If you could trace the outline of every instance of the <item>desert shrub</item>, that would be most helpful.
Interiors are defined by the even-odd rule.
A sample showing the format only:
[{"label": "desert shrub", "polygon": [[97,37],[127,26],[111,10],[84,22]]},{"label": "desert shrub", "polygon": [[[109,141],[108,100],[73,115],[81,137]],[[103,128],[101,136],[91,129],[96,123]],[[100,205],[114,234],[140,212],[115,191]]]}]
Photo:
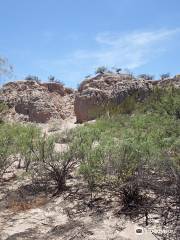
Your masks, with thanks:
[{"label": "desert shrub", "polygon": [[103,162],[100,151],[96,150],[97,151],[90,151],[85,153],[87,153],[86,156],[81,163],[79,171],[79,173],[83,175],[84,179],[87,182],[88,186],[89,191],[90,189],[91,197],[91,203],[93,199],[93,192],[95,191],[96,187],[100,181],[101,181],[103,176],[102,171],[102,166]]},{"label": "desert shrub", "polygon": [[1,178],[6,171],[13,163],[13,162],[17,161],[16,156],[20,157],[19,167],[21,167],[21,160],[23,160],[26,171],[30,171],[32,173],[33,181],[38,183],[41,185],[46,184],[53,185],[58,192],[64,190],[66,186],[66,179],[68,175],[74,164],[75,160],[72,150],[62,153],[57,153],[54,149],[55,141],[54,137],[49,137],[43,136],[40,130],[33,125],[11,124],[2,124],[0,127],[0,176]]},{"label": "desert shrub", "polygon": [[6,124],[1,124],[0,127],[0,179],[6,171],[11,165],[14,161],[15,160],[11,157],[16,153],[16,150],[14,142],[15,137],[14,135],[14,131],[13,127],[10,126]]},{"label": "desert shrub", "polygon": [[9,109],[9,108],[5,103],[1,102],[0,103],[0,124],[3,123],[3,113]]},{"label": "desert shrub", "polygon": [[132,183],[128,184],[126,184],[126,185],[122,187],[121,191],[121,195],[122,203],[125,209],[126,208],[134,208],[141,204],[142,202],[142,198],[143,200],[142,194],[141,194],[139,186],[135,183],[130,182]]},{"label": "desert shrub", "polygon": [[135,110],[137,103],[136,105],[137,99],[137,98],[135,94],[131,96],[125,98],[123,102],[120,104],[116,111],[118,111],[118,113],[125,114],[130,114]]},{"label": "desert shrub", "polygon": [[[106,119],[100,120],[95,124],[88,126],[88,125],[81,129],[76,131],[74,138],[74,147],[76,150],[76,156],[81,162],[80,168],[80,172],[84,177],[88,184],[89,189],[92,191],[99,182],[104,180],[108,173],[111,178],[112,175],[123,178],[130,170],[127,165],[130,164],[133,170],[133,157],[130,144],[119,145],[119,141],[114,141],[113,128],[110,132],[106,124],[108,123]],[[123,159],[128,148],[129,152],[129,155],[126,154],[127,159]],[[117,128],[115,127],[116,132],[117,134]],[[122,167],[123,163],[126,164]],[[125,170],[127,166],[128,170]],[[111,168],[112,172],[109,172]],[[122,154],[124,150],[124,155]]]},{"label": "desert shrub", "polygon": [[54,76],[50,75],[48,78],[48,81],[52,83],[57,83],[62,86],[64,86],[64,83],[60,80],[58,79]]},{"label": "desert shrub", "polygon": [[153,80],[154,78],[154,76],[149,74],[141,74],[137,77],[140,78],[141,78],[145,80]]},{"label": "desert shrub", "polygon": [[20,162],[23,158],[25,164],[26,170],[27,170],[30,163],[31,155],[31,147],[34,141],[36,141],[40,135],[40,130],[31,125],[13,124],[1,124],[0,127],[0,167],[1,177],[12,164],[13,162],[17,161],[16,155],[17,156],[18,154],[20,158]]},{"label": "desert shrub", "polygon": [[79,174],[83,176],[88,185],[88,189],[90,190],[91,194],[91,201],[92,199],[94,189],[95,190],[96,186],[102,175],[101,176],[101,171],[99,167],[101,163],[101,149],[96,149],[96,143],[98,143],[99,136],[100,132],[97,128],[92,128],[85,124],[85,126],[83,127],[76,128],[75,130],[71,130],[69,137],[71,141],[69,145],[69,150],[72,154],[73,156],[80,165],[79,170],[78,169]]},{"label": "desert shrub", "polygon": [[91,78],[91,75],[87,75],[83,78],[87,79]]},{"label": "desert shrub", "polygon": [[11,165],[12,163],[12,159],[10,159],[11,153],[12,155],[12,150],[9,145],[10,144],[12,143],[10,138],[8,136],[6,137],[1,135],[0,140],[0,177],[1,179],[3,175],[6,171]]},{"label": "desert shrub", "polygon": [[39,139],[41,136],[42,135],[40,129],[34,126],[34,125],[29,124],[27,125],[17,125],[15,131],[15,135],[18,136],[15,140],[16,148],[17,151],[20,156],[19,167],[21,167],[21,160],[25,161],[24,162],[24,166],[27,173],[28,170],[30,165],[33,160],[33,151],[34,145],[36,145],[39,140]]},{"label": "desert shrub", "polygon": [[8,106],[4,103],[1,103],[0,101],[0,113],[4,112],[4,111],[8,110]]},{"label": "desert shrub", "polygon": [[148,112],[155,112],[159,114],[163,114],[167,115],[174,116],[178,119],[180,115],[180,97],[179,99],[180,94],[180,90],[173,87],[165,88],[166,89],[159,88],[155,87],[157,88],[154,88],[150,96],[145,100],[143,104],[139,104],[139,106],[138,111],[142,112],[142,111],[147,113]]},{"label": "desert shrub", "polygon": [[38,83],[40,83],[41,82],[38,76],[33,75],[29,75],[25,77],[25,80],[28,81],[34,81]]},{"label": "desert shrub", "polygon": [[[172,210],[170,221],[178,214],[178,207],[180,199],[180,183],[179,150],[180,128],[179,120],[170,115],[164,114],[160,114],[155,111],[154,113],[136,113],[131,115],[125,114],[99,118],[94,124],[87,124],[80,129],[76,129],[73,138],[74,142],[74,152],[80,164],[79,173],[84,179],[89,190],[91,207],[94,203],[94,196],[100,193],[102,197],[102,189],[107,188],[112,190],[111,195],[115,193],[120,197],[120,201],[124,207],[123,211],[139,211],[143,214],[147,214],[152,211],[154,211],[148,198],[146,193],[154,192],[157,197],[163,201],[168,202],[170,197],[173,200],[177,210]],[[168,211],[168,205],[163,207],[163,211]]]},{"label": "desert shrub", "polygon": [[115,70],[116,73],[119,74],[122,72],[122,68],[118,68],[114,67],[113,70]]},{"label": "desert shrub", "polygon": [[46,138],[45,136],[41,138],[40,137],[38,142],[33,147],[32,152],[34,159],[33,158],[33,163],[31,168],[32,178],[34,183],[37,184],[49,186],[53,186],[55,189],[57,193],[59,193],[66,189],[66,180],[75,163],[75,160],[71,152],[72,151],[68,151],[63,153],[59,153],[54,150],[54,138]]},{"label": "desert shrub", "polygon": [[106,167],[106,171],[110,178],[113,177],[116,183],[118,184],[123,182],[127,180],[133,175],[137,168],[139,159],[141,158],[138,158],[139,152],[134,149],[134,145],[129,141],[122,139],[121,141],[115,140],[117,141],[112,141],[112,145],[108,145],[105,150],[105,158],[106,164],[105,162]]},{"label": "desert shrub", "polygon": [[160,75],[162,81],[163,80],[167,78],[170,78],[170,73],[164,73]]},{"label": "desert shrub", "polygon": [[57,77],[51,75],[48,77],[48,81],[51,82],[55,82],[56,78]]},{"label": "desert shrub", "polygon": [[[80,162],[80,173],[84,178],[87,183],[91,193],[96,190],[98,186],[107,183],[113,183],[121,193],[121,186],[126,183],[137,182],[138,186],[144,186],[150,183],[154,184],[154,187],[160,190],[158,178],[167,179],[171,179],[178,188],[179,170],[179,154],[178,147],[180,135],[180,124],[177,114],[179,107],[179,91],[171,88],[166,90],[155,89],[147,99],[134,105],[131,111],[126,111],[126,103],[122,109],[118,108],[108,116],[106,115],[96,120],[95,124],[85,124],[85,127],[74,129],[71,137],[74,148],[74,153]],[[150,178],[154,178],[152,172],[156,176],[154,181]]]},{"label": "desert shrub", "polygon": [[107,68],[104,66],[100,66],[102,67],[98,67],[95,72],[97,74],[105,74],[103,73],[107,72]]}]

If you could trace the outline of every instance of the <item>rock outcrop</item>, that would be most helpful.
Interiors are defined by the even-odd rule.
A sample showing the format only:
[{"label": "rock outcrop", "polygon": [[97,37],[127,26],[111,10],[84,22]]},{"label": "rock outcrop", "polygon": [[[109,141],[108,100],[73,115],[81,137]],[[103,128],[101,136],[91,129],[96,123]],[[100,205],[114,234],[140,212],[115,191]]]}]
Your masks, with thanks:
[{"label": "rock outcrop", "polygon": [[169,78],[162,80],[157,81],[157,85],[160,87],[167,87],[172,86],[176,88],[180,88],[180,75],[177,75],[179,76],[175,76],[174,78]]},{"label": "rock outcrop", "polygon": [[100,74],[92,78],[83,81],[80,85],[78,91],[69,88],[65,88],[61,83],[52,82],[46,83],[42,83],[35,81],[22,81],[10,82],[4,85],[0,90],[0,102],[6,103],[10,108],[9,112],[7,112],[6,119],[15,120],[31,121],[32,122],[44,123],[52,119],[66,119],[75,115],[78,123],[80,123],[95,119],[98,116],[102,114],[109,105],[116,106],[123,102],[128,96],[135,95],[137,100],[141,100],[148,96],[153,88],[153,86],[165,87],[172,86],[180,88],[180,77],[179,75],[175,77],[157,81],[149,81],[142,79],[136,79],[129,75],[106,73],[104,74]]},{"label": "rock outcrop", "polygon": [[93,78],[85,80],[80,85],[77,93],[75,99],[74,109],[77,120],[77,122],[81,123],[86,121],[95,119],[100,114],[102,109],[108,105],[117,105],[123,102],[126,97],[136,94],[137,100],[141,100],[145,98],[145,97],[149,95],[154,85],[161,87],[165,87],[171,85],[175,87],[180,87],[180,78],[167,79],[163,80],[155,81],[150,81],[142,79],[136,79],[129,75],[115,74],[105,73],[107,74],[102,74],[98,75]]},{"label": "rock outcrop", "polygon": [[137,81],[126,75],[112,74],[103,74],[95,77],[91,79],[85,81],[80,85],[78,93],[76,94],[75,103],[75,114],[77,118],[77,122],[81,123],[90,120],[94,119],[98,115],[101,110],[102,106],[106,106],[108,104],[120,104],[126,97],[138,92],[138,97],[143,98],[149,93],[152,88],[152,83],[148,82],[144,80],[139,80]]},{"label": "rock outcrop", "polygon": [[43,123],[47,122],[52,118],[65,119],[73,115],[74,115],[74,90],[66,88],[61,84],[57,83],[41,83],[34,81],[17,81],[15,82],[10,82],[4,85],[0,90],[0,102],[6,103],[10,108],[9,117],[13,119],[17,119],[34,122]]}]

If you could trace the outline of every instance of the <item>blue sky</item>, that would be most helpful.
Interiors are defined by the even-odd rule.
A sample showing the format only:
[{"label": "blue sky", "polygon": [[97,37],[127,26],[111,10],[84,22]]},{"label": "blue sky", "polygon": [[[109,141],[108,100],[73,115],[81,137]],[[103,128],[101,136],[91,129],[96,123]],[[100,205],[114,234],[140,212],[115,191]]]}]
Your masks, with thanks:
[{"label": "blue sky", "polygon": [[180,73],[180,0],[28,0],[0,0],[0,56],[6,56],[14,67],[14,79],[21,79],[30,74],[38,76],[45,81],[49,75],[54,75],[68,86],[76,87],[79,82],[88,74],[92,74],[97,67],[103,65],[110,67],[116,66],[117,67],[128,68],[136,74],[143,73],[150,73],[156,75],[166,72],[174,74]]}]

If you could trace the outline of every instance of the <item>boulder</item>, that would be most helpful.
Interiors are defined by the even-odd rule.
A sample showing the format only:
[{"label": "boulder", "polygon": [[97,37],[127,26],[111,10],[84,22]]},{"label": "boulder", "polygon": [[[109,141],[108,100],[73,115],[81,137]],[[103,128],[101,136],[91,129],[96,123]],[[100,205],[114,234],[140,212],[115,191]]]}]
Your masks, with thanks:
[{"label": "boulder", "polygon": [[142,79],[138,79],[134,78],[130,75],[106,73],[104,74],[100,74],[90,79],[83,81],[80,85],[77,93],[75,98],[74,109],[76,117],[78,123],[80,123],[95,119],[99,116],[110,106],[116,106],[120,104],[129,96],[134,96],[136,101],[141,101],[149,95],[152,90],[154,86],[161,87],[173,86],[179,88],[180,88],[180,77],[171,78],[163,80],[152,80],[150,81]]},{"label": "boulder", "polygon": [[125,98],[132,95],[136,93],[139,99],[144,99],[149,93],[152,89],[153,86],[152,83],[141,79],[141,80],[132,79],[129,75],[129,78],[126,76],[118,74],[101,74],[85,81],[80,85],[78,93],[76,94],[74,107],[75,113],[77,120],[77,122],[81,123],[90,120],[94,119],[101,114],[102,110],[108,105],[117,105],[123,102]]},{"label": "boulder", "polygon": [[0,90],[0,102],[6,103],[13,111],[8,112],[8,114],[12,113],[12,120],[15,118],[33,122],[44,123],[48,121],[52,118],[65,119],[69,117],[74,115],[74,92],[67,89],[61,84],[57,83],[42,83],[34,81],[17,81],[15,82],[11,82],[4,85]]}]

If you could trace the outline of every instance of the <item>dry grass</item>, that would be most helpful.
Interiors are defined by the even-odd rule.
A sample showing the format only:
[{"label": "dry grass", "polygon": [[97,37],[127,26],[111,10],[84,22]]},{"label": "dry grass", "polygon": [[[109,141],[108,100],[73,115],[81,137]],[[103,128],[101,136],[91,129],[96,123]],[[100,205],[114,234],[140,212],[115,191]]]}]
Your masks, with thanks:
[{"label": "dry grass", "polygon": [[8,209],[12,211],[17,213],[18,212],[26,211],[31,209],[38,208],[46,204],[47,202],[47,198],[42,196],[39,196],[35,198],[36,199],[30,200],[28,201],[24,199],[24,200],[14,199],[8,203],[7,208]]}]

